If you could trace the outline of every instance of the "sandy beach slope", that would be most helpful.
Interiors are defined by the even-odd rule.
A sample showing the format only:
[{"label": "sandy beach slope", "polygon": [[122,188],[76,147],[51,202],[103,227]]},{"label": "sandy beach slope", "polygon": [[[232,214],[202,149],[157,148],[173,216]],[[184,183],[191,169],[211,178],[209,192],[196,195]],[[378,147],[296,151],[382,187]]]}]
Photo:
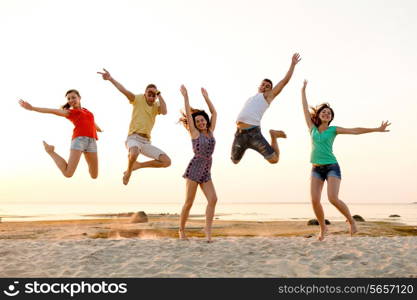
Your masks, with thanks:
[{"label": "sandy beach slope", "polygon": [[299,237],[257,238],[242,238],[238,237],[218,238],[215,243],[207,244],[200,239],[194,238],[185,242],[170,238],[152,239],[95,239],[75,241],[71,240],[60,241],[48,240],[0,240],[0,263],[2,277],[417,277],[417,237],[349,237],[333,236],[323,242]]}]

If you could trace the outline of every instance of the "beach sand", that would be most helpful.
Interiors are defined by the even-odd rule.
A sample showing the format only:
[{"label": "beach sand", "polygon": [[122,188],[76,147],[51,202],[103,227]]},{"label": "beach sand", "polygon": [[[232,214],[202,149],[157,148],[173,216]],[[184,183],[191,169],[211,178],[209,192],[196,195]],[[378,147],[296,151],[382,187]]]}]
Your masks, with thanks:
[{"label": "beach sand", "polygon": [[57,221],[15,222],[0,223],[0,277],[276,277],[417,277],[417,227],[395,223],[371,222],[358,222],[360,233],[351,238],[347,231],[347,225],[343,222],[332,223],[329,227],[329,233],[323,242],[316,241],[318,226],[307,226],[305,221],[290,221],[260,222],[215,220],[213,232],[214,242],[209,244],[205,242],[203,231],[204,220],[190,219],[187,225],[188,241],[177,240],[178,216],[172,215],[149,216],[149,222],[131,224],[128,217],[115,217],[107,219]]}]

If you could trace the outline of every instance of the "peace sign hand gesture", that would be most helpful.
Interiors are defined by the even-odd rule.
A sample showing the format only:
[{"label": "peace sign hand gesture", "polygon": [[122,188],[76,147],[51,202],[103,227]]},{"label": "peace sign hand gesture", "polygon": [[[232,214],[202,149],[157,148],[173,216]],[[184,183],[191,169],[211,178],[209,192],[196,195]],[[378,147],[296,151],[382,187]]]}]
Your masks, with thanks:
[{"label": "peace sign hand gesture", "polygon": [[105,72],[96,72],[101,75],[102,75],[103,80],[110,80],[112,78],[110,74],[107,70],[103,68],[103,71]]}]

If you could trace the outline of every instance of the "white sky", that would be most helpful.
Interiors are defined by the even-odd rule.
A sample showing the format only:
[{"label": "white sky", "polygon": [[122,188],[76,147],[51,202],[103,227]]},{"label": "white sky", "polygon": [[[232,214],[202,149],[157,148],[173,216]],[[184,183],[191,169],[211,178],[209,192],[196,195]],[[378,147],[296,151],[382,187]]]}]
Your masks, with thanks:
[{"label": "white sky", "polygon": [[[35,1],[1,0],[0,5],[0,79],[2,83],[3,114],[0,120],[2,135],[0,166],[0,201],[93,201],[183,202],[185,187],[182,175],[192,155],[190,138],[180,124],[176,124],[183,101],[178,89],[182,83],[188,87],[193,107],[205,107],[199,90],[202,85],[206,88],[219,113],[219,120],[216,134],[217,143],[212,174],[220,201],[274,201],[297,202],[309,201],[310,143],[301,108],[300,89],[304,78],[309,79],[308,98],[311,104],[330,102],[335,111],[334,125],[345,127],[377,127],[383,119],[393,122],[391,133],[376,133],[358,136],[338,136],[333,147],[342,169],[341,198],[348,202],[417,202],[417,134],[415,129],[417,84],[417,1],[120,1]],[[169,169],[135,171],[128,186],[123,186],[121,180],[126,164],[127,151],[124,147],[131,111],[128,101],[109,83],[95,73],[104,66],[114,77],[134,93],[141,93],[149,82],[155,83],[162,92],[168,105],[168,115],[158,117],[152,135],[154,144],[168,153],[174,163]],[[300,52],[302,58],[291,81],[265,114],[262,125],[265,136],[270,128],[283,129],[289,138],[280,142],[281,160],[278,165],[270,165],[257,153],[248,151],[240,164],[236,166],[229,160],[235,119],[245,100],[256,93],[260,81],[267,76],[275,83],[285,75],[293,52]],[[64,93],[71,88],[79,89],[82,97],[82,105],[92,111],[103,130],[99,142],[100,175],[97,181],[89,179],[86,163],[82,160],[73,178],[65,179],[42,148],[42,139],[55,145],[58,153],[67,159],[73,125],[63,118],[24,111],[16,102],[21,97],[36,106],[56,108],[65,103]]]}]

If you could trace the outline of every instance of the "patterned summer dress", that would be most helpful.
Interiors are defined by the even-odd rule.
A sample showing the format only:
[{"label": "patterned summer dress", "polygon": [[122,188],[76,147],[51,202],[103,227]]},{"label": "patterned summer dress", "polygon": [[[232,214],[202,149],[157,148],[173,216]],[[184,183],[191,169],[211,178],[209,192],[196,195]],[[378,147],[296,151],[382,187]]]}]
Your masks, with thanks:
[{"label": "patterned summer dress", "polygon": [[193,149],[195,155],[190,162],[183,176],[183,177],[199,183],[203,183],[211,180],[211,173],[210,173],[212,162],[212,155],[214,151],[215,145],[215,139],[211,132],[208,137],[204,134],[200,133],[199,137],[195,139],[192,139],[192,143]]}]

